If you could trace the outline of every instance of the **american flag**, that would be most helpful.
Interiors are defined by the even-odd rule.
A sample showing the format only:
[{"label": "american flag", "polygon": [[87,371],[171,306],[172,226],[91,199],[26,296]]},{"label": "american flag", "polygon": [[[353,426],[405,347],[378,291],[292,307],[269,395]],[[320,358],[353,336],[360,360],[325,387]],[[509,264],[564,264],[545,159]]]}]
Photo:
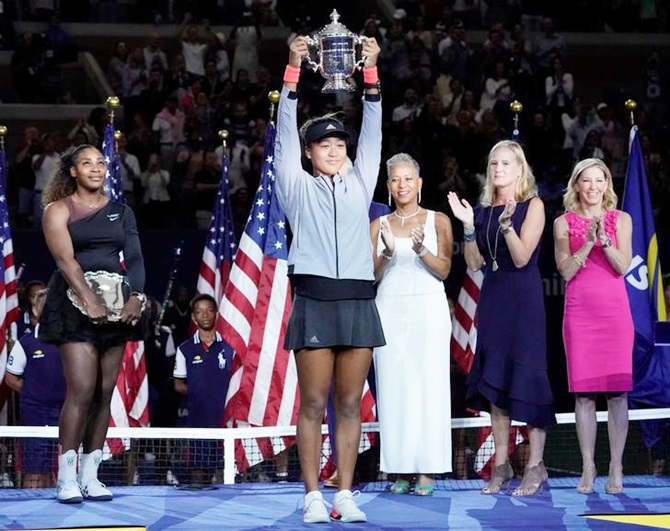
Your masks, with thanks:
[{"label": "american flag", "polygon": [[[125,346],[123,357],[116,384],[112,397],[111,407],[110,426],[123,427],[149,427],[148,381],[144,341],[133,342],[129,341]],[[120,453],[130,448],[129,441],[120,439],[107,439],[107,444],[112,454]]]},{"label": "american flag", "polygon": [[124,202],[124,192],[121,169],[121,163],[115,147],[114,130],[114,125],[111,123],[106,126],[103,137],[102,152],[107,166],[107,170],[104,187],[105,192],[112,201]]},{"label": "american flag", "polygon": [[[224,289],[227,284],[234,257],[237,251],[237,244],[229,196],[229,162],[227,154],[224,149],[222,160],[222,174],[213,214],[203,252],[197,284],[197,292],[211,295],[220,304],[223,298]],[[222,333],[222,320],[220,316],[217,320],[217,330]]]},{"label": "american flag", "polygon": [[6,424],[6,404],[10,391],[4,382],[4,374],[8,352],[8,341],[15,340],[16,329],[15,324],[19,316],[17,289],[17,282],[14,262],[13,245],[9,221],[6,191],[6,178],[7,172],[4,145],[4,139],[0,148],[0,243],[2,247],[2,258],[0,262],[0,367],[2,371],[0,382],[0,424]]},{"label": "american flag", "polygon": [[469,373],[474,357],[477,338],[477,330],[476,313],[480,291],[484,274],[480,271],[472,271],[467,268],[455,307],[452,323],[451,355],[460,370],[465,374]]},{"label": "american flag", "polygon": [[[275,126],[270,122],[266,134],[261,180],[231,271],[220,308],[223,325],[223,338],[234,348],[233,370],[224,415],[224,425],[232,427],[295,425],[299,401],[295,360],[292,354],[282,347],[291,306],[291,298],[287,273],[287,261],[288,255],[285,218],[274,193],[275,177],[274,164]],[[287,442],[283,437],[271,439],[258,439],[244,442],[235,448],[238,473],[262,460],[272,458],[286,447]]]},{"label": "american flag", "polygon": [[[146,373],[145,346],[143,341],[128,341],[125,346],[124,353],[115,388],[113,392],[111,406],[110,427],[130,427],[149,426],[148,383],[148,378]],[[103,154],[107,167],[104,189],[110,200],[124,203],[125,199],[120,168],[120,162],[116,149],[114,134],[114,126],[110,122],[105,129],[103,139]],[[129,441],[118,439],[107,439],[107,444],[112,454],[120,453],[129,448]],[[123,253],[119,253],[121,264],[125,267]]]}]

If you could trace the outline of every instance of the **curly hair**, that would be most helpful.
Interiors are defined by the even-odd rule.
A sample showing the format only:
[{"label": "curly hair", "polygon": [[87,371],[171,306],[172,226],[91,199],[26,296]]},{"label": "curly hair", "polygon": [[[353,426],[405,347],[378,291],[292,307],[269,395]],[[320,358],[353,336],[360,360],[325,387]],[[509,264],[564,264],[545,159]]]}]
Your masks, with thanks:
[{"label": "curly hair", "polygon": [[60,158],[60,166],[56,174],[46,187],[42,193],[42,205],[45,206],[53,202],[73,194],[75,192],[77,185],[76,181],[72,176],[70,172],[70,168],[74,167],[81,153],[86,149],[93,149],[100,152],[95,146],[87,144],[83,144],[78,146],[74,146],[68,149]]},{"label": "curly hair", "polygon": [[579,195],[577,189],[578,182],[581,175],[586,169],[593,167],[600,169],[606,178],[607,186],[602,199],[602,206],[603,210],[608,211],[616,209],[618,201],[618,197],[614,191],[611,172],[605,162],[598,158],[588,158],[578,162],[575,166],[569,179],[563,199],[563,205],[566,211],[575,212],[579,206]]},{"label": "curly hair", "polygon": [[513,154],[522,168],[521,175],[516,184],[515,195],[516,202],[526,201],[538,195],[537,187],[534,175],[531,168],[526,159],[523,149],[519,143],[509,140],[504,140],[495,144],[489,152],[487,166],[487,178],[480,199],[482,206],[491,206],[495,200],[496,191],[489,174],[489,163],[492,156],[496,150],[504,148],[509,149]]}]

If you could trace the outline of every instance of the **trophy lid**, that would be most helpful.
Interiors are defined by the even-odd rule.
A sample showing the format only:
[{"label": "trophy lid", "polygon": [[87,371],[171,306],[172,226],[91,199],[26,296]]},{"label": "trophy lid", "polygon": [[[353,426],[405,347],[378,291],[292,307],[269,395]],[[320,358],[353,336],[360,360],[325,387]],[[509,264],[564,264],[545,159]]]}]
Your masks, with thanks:
[{"label": "trophy lid", "polygon": [[351,34],[350,30],[345,26],[339,22],[340,15],[335,8],[330,15],[331,20],[332,22],[324,27],[319,33],[319,37],[323,37],[331,35],[335,35],[339,36]]}]

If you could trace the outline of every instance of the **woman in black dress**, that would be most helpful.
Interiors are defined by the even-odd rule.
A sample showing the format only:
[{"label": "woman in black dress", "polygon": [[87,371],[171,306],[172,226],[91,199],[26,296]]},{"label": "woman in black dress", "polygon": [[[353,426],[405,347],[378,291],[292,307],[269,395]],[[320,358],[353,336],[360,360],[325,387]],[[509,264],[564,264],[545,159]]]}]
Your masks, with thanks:
[{"label": "woman in black dress", "polygon": [[[40,339],[58,346],[67,384],[67,396],[59,419],[59,465],[57,491],[58,502],[76,503],[85,498],[96,500],[112,500],[112,493],[96,478],[110,417],[110,404],[126,341],[141,339],[141,331],[137,323],[146,302],[143,292],[145,275],[135,218],[132,211],[123,204],[110,201],[103,193],[106,169],[103,155],[94,146],[82,145],[65,153],[61,159],[61,168],[42,195],[45,206],[43,228],[47,244],[58,268],[49,282],[47,299],[40,320]],[[125,302],[117,315],[112,315],[86,281],[85,272],[103,272],[116,274],[124,279]],[[83,451],[77,476],[77,452],[82,443]],[[78,300],[80,311],[71,300]]]}]

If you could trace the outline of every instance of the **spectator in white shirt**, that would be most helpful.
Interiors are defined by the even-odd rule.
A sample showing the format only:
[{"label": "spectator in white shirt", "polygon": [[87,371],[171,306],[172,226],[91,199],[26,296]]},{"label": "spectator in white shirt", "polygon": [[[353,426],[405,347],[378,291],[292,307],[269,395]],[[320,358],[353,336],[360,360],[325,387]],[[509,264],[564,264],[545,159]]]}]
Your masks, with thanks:
[{"label": "spectator in white shirt", "polygon": [[204,77],[204,63],[208,48],[208,46],[200,41],[198,30],[197,26],[187,26],[182,31],[181,36],[182,54],[184,58],[187,73],[191,76],[199,78]]},{"label": "spectator in white shirt", "polygon": [[36,227],[41,227],[42,214],[43,210],[41,195],[43,191],[51,181],[60,167],[60,154],[55,150],[56,145],[54,136],[48,132],[41,136],[41,143],[42,153],[33,155],[32,162],[32,166],[35,176],[35,191],[33,209],[34,223]]}]

